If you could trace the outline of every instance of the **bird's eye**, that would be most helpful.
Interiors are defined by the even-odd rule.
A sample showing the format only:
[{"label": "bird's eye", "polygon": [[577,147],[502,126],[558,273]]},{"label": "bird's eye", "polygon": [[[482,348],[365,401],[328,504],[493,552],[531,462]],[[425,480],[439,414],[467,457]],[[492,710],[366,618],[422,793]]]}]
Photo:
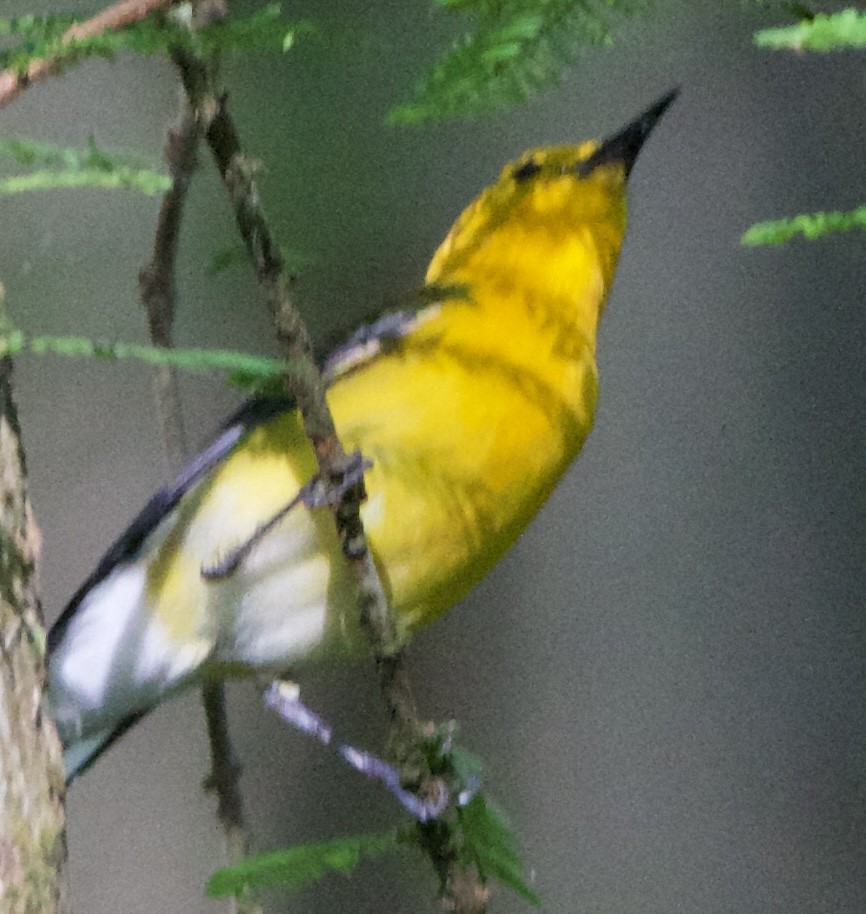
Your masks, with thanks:
[{"label": "bird's eye", "polygon": [[531,178],[541,171],[541,165],[531,158],[514,170],[513,175],[514,180],[519,183],[527,180]]}]

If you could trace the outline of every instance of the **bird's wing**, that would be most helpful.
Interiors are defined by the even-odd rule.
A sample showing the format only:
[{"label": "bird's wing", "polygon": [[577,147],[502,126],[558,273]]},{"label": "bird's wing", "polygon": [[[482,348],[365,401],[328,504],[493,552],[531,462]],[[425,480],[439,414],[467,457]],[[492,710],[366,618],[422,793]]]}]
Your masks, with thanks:
[{"label": "bird's wing", "polygon": [[[253,428],[292,408],[294,403],[287,397],[267,396],[251,399],[226,421],[213,441],[190,460],[171,484],[157,491],[121,535],[104,554],[94,570],[78,589],[48,634],[48,652],[52,652],[63,639],[67,627],[84,597],[122,563],[134,561],[151,534],[171,513],[185,495],[230,454],[244,436]],[[423,322],[437,315],[442,301],[462,294],[461,287],[426,286],[413,297],[407,307],[386,314],[356,330],[319,363],[328,384],[370,362],[383,352],[389,352]]]},{"label": "bird's wing", "polygon": [[78,589],[61,615],[49,631],[47,646],[50,654],[63,639],[67,626],[85,595],[122,563],[134,561],[147,539],[165,518],[173,511],[185,494],[195,487],[204,477],[228,455],[248,431],[293,406],[290,398],[252,398],[226,421],[213,441],[188,461],[172,483],[157,491],[125,530],[104,554],[94,570]]}]

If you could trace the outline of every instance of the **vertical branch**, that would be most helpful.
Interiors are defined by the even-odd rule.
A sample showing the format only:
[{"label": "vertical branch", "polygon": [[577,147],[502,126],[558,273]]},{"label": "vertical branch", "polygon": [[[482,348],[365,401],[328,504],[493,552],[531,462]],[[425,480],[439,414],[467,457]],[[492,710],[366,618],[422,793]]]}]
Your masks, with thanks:
[{"label": "vertical branch", "polygon": [[211,755],[211,772],[206,782],[207,787],[216,793],[218,807],[217,814],[223,829],[227,853],[230,862],[237,862],[244,858],[249,850],[239,783],[240,769],[230,739],[227,722],[225,692],[222,680],[208,680],[203,684],[202,691]]},{"label": "vertical branch", "polygon": [[[307,435],[315,451],[320,479],[341,495],[334,506],[335,521],[345,557],[357,587],[360,616],[376,659],[381,693],[391,720],[391,743],[406,781],[414,784],[420,796],[446,787],[425,762],[428,741],[418,720],[405,662],[404,641],[367,544],[359,511],[364,495],[363,484],[342,485],[353,458],[341,446],[327,405],[324,381],[313,359],[309,335],[293,303],[283,263],[261,207],[252,161],[244,155],[235,125],[229,115],[225,96],[217,96],[207,64],[184,49],[175,49],[172,57],[230,200],[238,229],[265,294],[286,363],[284,384],[297,403]],[[459,864],[450,827],[442,820],[430,826],[419,825],[420,842],[441,879],[443,908],[453,914],[485,914],[488,894],[477,873]]]},{"label": "vertical branch", "polygon": [[[182,95],[179,122],[168,133],[165,156],[172,179],[172,185],[163,197],[158,218],[151,261],[139,273],[141,299],[146,311],[151,342],[156,346],[171,348],[176,296],[175,268],[182,215],[190,184],[197,165],[197,154],[201,136],[197,121],[186,97]],[[225,690],[222,681],[209,681],[203,686],[202,697],[206,718],[212,768],[205,783],[217,796],[217,816],[222,828],[227,858],[230,863],[237,862],[247,854],[247,840],[239,781],[240,771],[229,739]],[[158,414],[161,420],[165,450],[172,472],[176,472],[189,456],[175,368],[171,366],[157,366],[154,373],[154,383]],[[255,914],[259,907],[244,900],[232,900],[233,909]]]},{"label": "vertical branch", "polygon": [[[293,367],[284,373],[284,382],[297,404],[317,459],[320,477],[328,483],[339,483],[351,461],[339,441],[325,397],[325,383],[313,359],[310,337],[294,304],[282,260],[262,210],[252,162],[243,154],[237,130],[227,111],[226,98],[215,95],[206,63],[184,49],[176,49],[172,55],[229,197],[240,234],[262,285],[284,356]],[[367,544],[359,511],[364,495],[363,485],[344,487],[334,513],[344,552],[358,587],[362,620],[368,630],[381,671],[383,685],[395,701],[389,702],[393,719],[414,721],[415,715],[400,657],[402,640]]]},{"label": "vertical branch", "polygon": [[[146,311],[151,342],[157,346],[168,348],[172,345],[171,334],[175,310],[175,268],[181,218],[191,179],[197,164],[199,133],[192,113],[186,101],[182,99],[179,123],[168,131],[165,156],[172,178],[172,185],[163,197],[158,218],[151,261],[139,273],[140,294]],[[159,366],[155,369],[154,382],[158,413],[162,422],[163,438],[169,463],[173,472],[177,471],[188,456],[188,450],[175,369],[169,366]]]},{"label": "vertical branch", "polygon": [[65,783],[60,746],[52,721],[41,707],[44,684],[44,630],[36,587],[35,568],[39,547],[39,536],[27,497],[25,467],[16,410],[12,394],[12,363],[9,357],[0,358],[0,798],[0,909],[6,914],[64,914],[68,911],[63,796]]}]

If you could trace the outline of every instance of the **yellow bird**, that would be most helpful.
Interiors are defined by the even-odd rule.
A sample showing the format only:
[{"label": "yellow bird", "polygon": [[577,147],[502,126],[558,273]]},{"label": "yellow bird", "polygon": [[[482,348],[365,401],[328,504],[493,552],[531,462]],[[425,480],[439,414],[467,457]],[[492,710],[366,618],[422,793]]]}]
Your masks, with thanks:
[{"label": "yellow bird", "polygon": [[[371,461],[362,516],[376,562],[404,633],[431,621],[466,595],[514,543],[577,455],[592,426],[597,394],[596,332],[615,272],[626,223],[626,183],[639,149],[677,93],[672,91],[606,142],[533,149],[514,161],[460,216],[428,265],[422,307],[392,314],[359,331],[325,363],[329,403],[341,441]],[[80,772],[121,733],[160,701],[215,670],[233,669],[286,671],[303,660],[356,647],[360,639],[355,598],[329,511],[298,502],[270,526],[317,470],[297,412],[286,400],[253,400],[228,422],[213,444],[192,460],[173,485],[157,493],[103,558],[49,633],[49,700],[63,743],[68,778]],[[218,576],[212,570],[234,554],[239,560],[232,572]]]}]

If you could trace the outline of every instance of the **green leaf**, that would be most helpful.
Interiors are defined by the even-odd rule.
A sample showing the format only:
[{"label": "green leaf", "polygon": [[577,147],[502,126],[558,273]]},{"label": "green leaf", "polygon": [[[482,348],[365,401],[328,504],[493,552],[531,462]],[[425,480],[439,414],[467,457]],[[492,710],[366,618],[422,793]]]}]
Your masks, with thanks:
[{"label": "green leaf", "polygon": [[741,242],[745,246],[774,245],[786,243],[799,235],[808,240],[815,240],[830,234],[851,230],[857,228],[866,229],[866,206],[847,212],[820,212],[812,214],[803,214],[787,219],[763,222],[752,226],[742,237]]},{"label": "green leaf", "polygon": [[493,877],[516,892],[535,906],[540,906],[540,899],[524,881],[522,861],[516,851],[517,840],[507,824],[503,813],[490,801],[479,793],[466,806],[458,810],[458,820],[462,829],[463,845],[461,855],[465,862],[475,865],[483,879]]},{"label": "green leaf", "polygon": [[252,889],[279,886],[289,892],[297,892],[330,872],[351,873],[363,857],[370,857],[393,851],[403,843],[399,832],[392,831],[386,833],[345,837],[323,842],[306,844],[247,858],[235,866],[216,871],[208,881],[206,890],[209,897],[216,898],[241,895]]},{"label": "green leaf", "polygon": [[763,48],[801,50],[821,52],[847,48],[866,48],[866,13],[853,9],[847,9],[834,14],[819,13],[811,19],[801,21],[795,25],[758,31],[754,37],[756,45]]},{"label": "green leaf", "polygon": [[474,116],[498,110],[521,102],[542,88],[556,82],[576,58],[581,47],[610,43],[609,21],[614,15],[634,12],[644,7],[644,0],[621,0],[615,2],[576,0],[439,0],[450,12],[472,16],[475,27],[458,41],[450,52],[436,63],[423,82],[417,87],[414,100],[395,109],[388,116],[393,124],[415,124],[436,119]]}]

